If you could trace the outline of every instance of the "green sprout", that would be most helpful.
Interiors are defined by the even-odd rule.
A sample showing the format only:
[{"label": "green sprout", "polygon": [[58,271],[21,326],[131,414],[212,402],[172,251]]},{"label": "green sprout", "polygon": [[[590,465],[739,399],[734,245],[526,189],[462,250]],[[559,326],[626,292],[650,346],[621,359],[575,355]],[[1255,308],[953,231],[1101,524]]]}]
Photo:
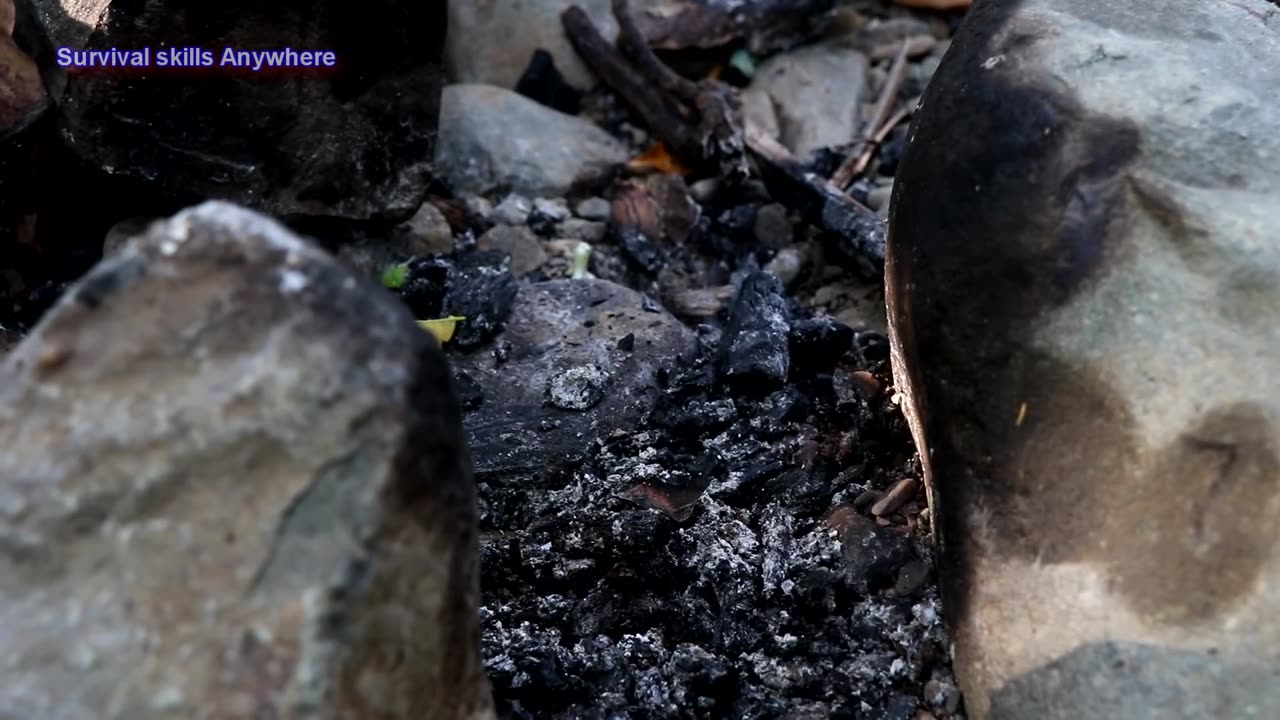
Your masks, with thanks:
[{"label": "green sprout", "polygon": [[594,277],[588,269],[589,261],[592,249],[591,245],[585,242],[581,242],[575,247],[572,259],[572,279],[581,279]]}]

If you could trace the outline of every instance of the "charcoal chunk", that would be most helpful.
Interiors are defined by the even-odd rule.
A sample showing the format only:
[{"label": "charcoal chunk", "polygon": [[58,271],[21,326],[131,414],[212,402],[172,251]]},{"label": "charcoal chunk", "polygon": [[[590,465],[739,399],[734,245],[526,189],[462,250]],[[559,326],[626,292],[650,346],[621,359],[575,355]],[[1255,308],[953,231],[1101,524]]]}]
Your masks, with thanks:
[{"label": "charcoal chunk", "polygon": [[835,365],[852,346],[855,334],[852,328],[829,316],[795,321],[790,332],[790,346],[792,359],[798,365],[829,368]]},{"label": "charcoal chunk", "polygon": [[460,259],[448,275],[448,289],[444,299],[444,314],[462,316],[465,320],[459,323],[452,342],[462,348],[479,345],[493,335],[511,313],[518,289],[516,278],[505,266],[499,253],[474,252],[469,258]]},{"label": "charcoal chunk", "polygon": [[771,273],[755,272],[745,278],[731,307],[729,321],[722,340],[720,370],[722,376],[736,391],[746,393],[766,393],[775,390],[785,382],[790,365],[789,335],[790,329],[790,312],[781,282]]}]

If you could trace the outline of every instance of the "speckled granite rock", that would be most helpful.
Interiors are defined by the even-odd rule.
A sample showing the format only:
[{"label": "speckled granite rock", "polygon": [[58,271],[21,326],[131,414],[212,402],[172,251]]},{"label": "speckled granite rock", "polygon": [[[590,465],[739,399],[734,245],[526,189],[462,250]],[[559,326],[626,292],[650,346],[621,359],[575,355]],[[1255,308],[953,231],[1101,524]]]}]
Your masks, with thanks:
[{"label": "speckled granite rock", "polygon": [[442,354],[395,299],[261,215],[215,201],[185,211],[129,243],[73,287],[20,346],[0,361],[0,572],[0,716],[16,718],[116,719],[339,718],[490,718],[491,702],[479,660],[478,589],[474,493],[455,395]]},{"label": "speckled granite rock", "polygon": [[1270,718],[1280,714],[1280,428],[1280,219],[1273,200],[1280,185],[1280,110],[1271,99],[1280,81],[1280,11],[1261,0],[1204,1],[990,0],[975,4],[924,97],[895,186],[887,273],[897,372],[927,468],[942,545],[945,598],[970,718]]}]

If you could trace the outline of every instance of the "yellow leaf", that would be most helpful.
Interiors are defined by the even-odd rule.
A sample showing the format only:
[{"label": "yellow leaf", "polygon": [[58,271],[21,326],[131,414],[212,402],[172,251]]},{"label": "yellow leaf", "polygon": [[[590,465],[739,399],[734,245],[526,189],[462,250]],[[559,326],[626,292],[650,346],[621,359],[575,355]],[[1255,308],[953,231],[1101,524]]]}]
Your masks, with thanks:
[{"label": "yellow leaf", "polygon": [[442,344],[446,343],[452,339],[458,322],[466,319],[461,316],[449,316],[443,318],[427,320],[419,320],[418,325],[429,332]]}]

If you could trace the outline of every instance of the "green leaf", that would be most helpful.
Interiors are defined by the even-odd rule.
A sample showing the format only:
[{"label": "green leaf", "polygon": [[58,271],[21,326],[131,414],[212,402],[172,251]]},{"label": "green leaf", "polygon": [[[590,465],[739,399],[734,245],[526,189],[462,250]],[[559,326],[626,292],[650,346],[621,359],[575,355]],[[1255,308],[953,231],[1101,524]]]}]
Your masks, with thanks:
[{"label": "green leaf", "polygon": [[390,266],[385,269],[381,276],[381,283],[384,287],[394,290],[403,287],[407,281],[408,273],[408,263],[398,263]]}]

